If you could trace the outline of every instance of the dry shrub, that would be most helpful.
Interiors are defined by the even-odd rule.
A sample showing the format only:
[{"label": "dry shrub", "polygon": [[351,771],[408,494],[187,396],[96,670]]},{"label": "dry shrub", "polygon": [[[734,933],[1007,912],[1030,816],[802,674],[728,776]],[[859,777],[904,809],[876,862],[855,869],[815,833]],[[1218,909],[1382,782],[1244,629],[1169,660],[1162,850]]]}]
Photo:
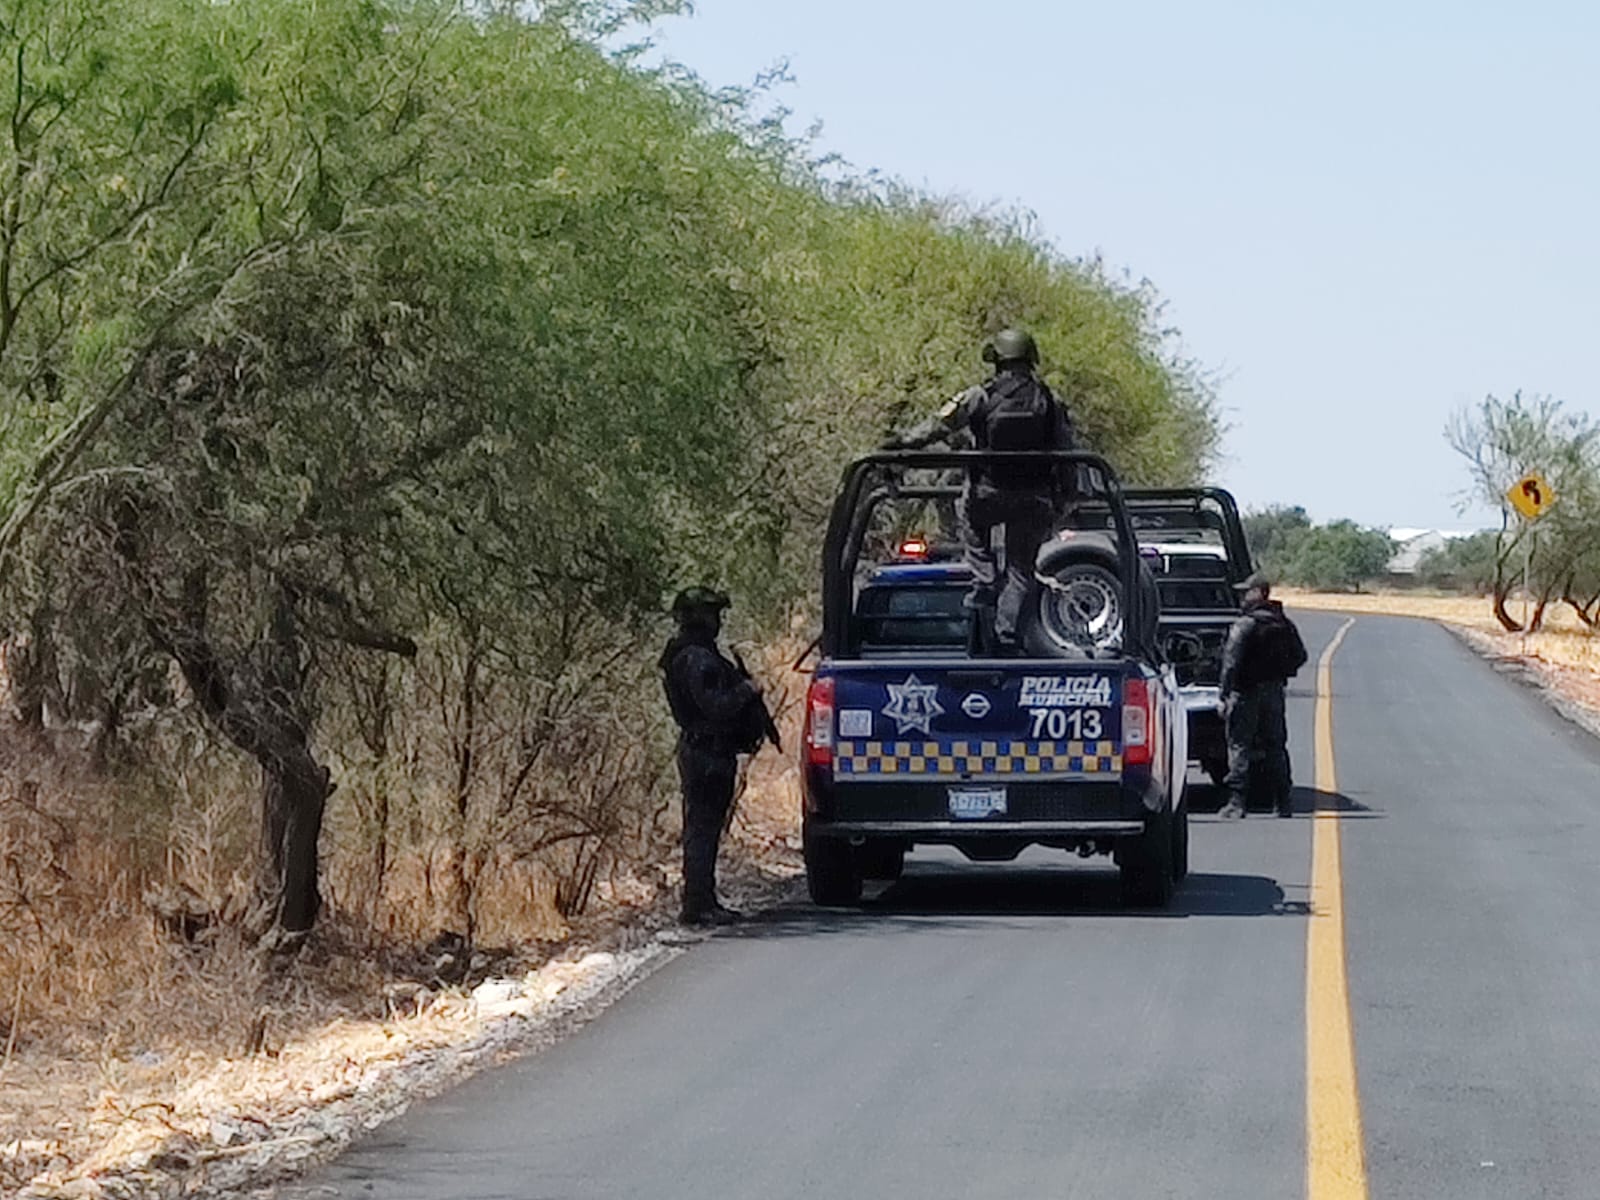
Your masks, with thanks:
[{"label": "dry shrub", "polygon": [[240,815],[236,789],[189,790],[181,797],[151,796],[132,783],[118,787],[96,778],[47,737],[7,725],[0,732],[0,976],[8,985],[7,1038],[25,1048],[44,1047],[70,1055],[112,1053],[149,1044],[154,1030],[176,1037],[208,1037],[233,1026],[228,1011],[244,1012],[255,993],[239,981],[254,974],[253,956],[226,920],[228,898],[241,893],[243,858],[236,833]]},{"label": "dry shrub", "polygon": [[386,934],[415,938],[450,928],[486,944],[560,938],[570,920],[584,914],[600,888],[612,897],[654,898],[655,867],[670,838],[670,743],[650,653],[645,646],[569,647],[552,661],[520,662],[462,637],[421,653],[413,665],[351,660],[331,664],[325,691],[339,697],[325,722],[338,787],[324,832],[324,855],[330,898]]},{"label": "dry shrub", "polygon": [[[337,780],[322,843],[325,910],[317,934],[295,960],[263,958],[234,920],[251,885],[260,812],[254,767],[216,741],[187,709],[130,720],[112,775],[95,773],[82,731],[39,736],[0,720],[0,1060],[0,1128],[29,1148],[0,1158],[0,1192],[21,1185],[58,1157],[75,1161],[148,1122],[150,1103],[175,1103],[217,1072],[217,1061],[282,1050],[284,1073],[347,1044],[335,1035],[352,1017],[385,1018],[393,983],[431,980],[437,960],[425,945],[443,930],[471,931],[480,946],[545,945],[670,899],[676,873],[677,784],[652,655],[640,646],[601,671],[553,685],[534,675],[480,678],[471,738],[466,737],[464,672],[443,657],[370,670],[366,707],[328,686],[323,732]],[[798,647],[783,645],[751,658],[768,685],[790,753],[749,758],[731,834],[734,898],[772,873],[794,874],[798,803],[795,758],[802,687],[784,668]],[[355,723],[378,712],[384,719],[364,732]],[[259,1055],[250,1070],[273,1074]]]},{"label": "dry shrub", "polygon": [[[649,651],[637,645],[600,663],[572,660],[555,677],[484,672],[472,686],[459,658],[426,654],[414,665],[384,665],[377,691],[325,692],[324,738],[337,783],[323,834],[324,945],[343,944],[357,959],[393,962],[447,930],[481,945],[519,946],[560,941],[591,908],[645,907],[657,902],[674,879],[677,808],[670,736]],[[9,1040],[73,1054],[134,1052],[164,1042],[233,1043],[265,1000],[265,978],[238,926],[252,884],[259,819],[258,781],[250,763],[214,741],[196,714],[184,707],[129,723],[113,775],[97,774],[76,745],[7,724],[0,740],[0,1020],[0,1051]],[[795,812],[790,763],[763,755],[743,805]],[[783,842],[766,815],[742,827],[764,831],[747,842]],[[378,706],[382,720],[360,728]]]}]

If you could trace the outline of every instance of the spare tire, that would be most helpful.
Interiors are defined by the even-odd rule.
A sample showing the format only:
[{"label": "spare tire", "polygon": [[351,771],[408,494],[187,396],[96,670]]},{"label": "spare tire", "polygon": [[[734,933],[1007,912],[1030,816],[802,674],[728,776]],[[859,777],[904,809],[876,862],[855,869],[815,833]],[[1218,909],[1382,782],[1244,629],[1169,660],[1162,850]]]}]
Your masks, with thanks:
[{"label": "spare tire", "polygon": [[1022,608],[1019,635],[1028,654],[1046,657],[1082,657],[1123,642],[1126,609],[1115,547],[1106,536],[1092,533],[1076,533],[1044,543],[1036,561],[1036,579]]},{"label": "spare tire", "polygon": [[[1027,653],[1037,656],[1079,658],[1127,644],[1127,606],[1120,575],[1120,565],[1115,542],[1103,533],[1075,532],[1046,541],[1036,559],[1036,580],[1022,608],[1019,636]],[[1143,605],[1144,643],[1152,647],[1159,616],[1159,592],[1150,570],[1141,560],[1139,570]]]}]

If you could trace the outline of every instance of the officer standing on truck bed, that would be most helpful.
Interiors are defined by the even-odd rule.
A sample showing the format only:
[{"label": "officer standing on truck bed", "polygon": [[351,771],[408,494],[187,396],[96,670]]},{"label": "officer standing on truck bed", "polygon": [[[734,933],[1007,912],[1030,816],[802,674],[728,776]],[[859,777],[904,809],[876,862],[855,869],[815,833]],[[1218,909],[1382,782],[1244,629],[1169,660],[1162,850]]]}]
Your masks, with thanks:
[{"label": "officer standing on truck bed", "polygon": [[[1015,644],[1020,613],[1040,545],[1051,533],[1056,515],[1057,475],[1050,465],[1002,464],[972,470],[958,506],[966,560],[974,575],[966,606],[972,611],[980,649],[990,629],[1004,647]],[[932,418],[908,432],[890,437],[882,447],[888,450],[920,448],[968,430],[979,450],[1008,451],[1071,450],[1076,442],[1068,412],[1037,374],[1039,353],[1032,335],[1015,328],[997,332],[984,349],[984,358],[996,368],[992,378],[955,396]],[[1005,583],[997,592],[998,569],[991,539],[995,525],[1004,525]]]},{"label": "officer standing on truck bed", "polygon": [[762,700],[762,689],[744,670],[741,662],[724,657],[717,643],[729,597],[708,587],[691,587],[677,594],[671,612],[680,627],[659,659],[669,706],[680,729],[677,756],[683,794],[683,888],[681,920],[689,925],[723,925],[738,920],[740,914],[723,906],[716,895],[715,868],[720,839],[732,805],[736,783],[738,754],[755,752],[765,738],[778,747],[777,730]]},{"label": "officer standing on truck bed", "polygon": [[1231,626],[1224,648],[1221,681],[1221,706],[1225,718],[1229,763],[1226,785],[1230,795],[1219,815],[1225,818],[1244,818],[1250,796],[1264,794],[1272,800],[1279,817],[1292,817],[1292,782],[1287,743],[1285,684],[1308,659],[1298,630],[1284,612],[1281,603],[1270,599],[1270,584],[1259,573],[1248,579],[1242,605],[1243,615]]}]

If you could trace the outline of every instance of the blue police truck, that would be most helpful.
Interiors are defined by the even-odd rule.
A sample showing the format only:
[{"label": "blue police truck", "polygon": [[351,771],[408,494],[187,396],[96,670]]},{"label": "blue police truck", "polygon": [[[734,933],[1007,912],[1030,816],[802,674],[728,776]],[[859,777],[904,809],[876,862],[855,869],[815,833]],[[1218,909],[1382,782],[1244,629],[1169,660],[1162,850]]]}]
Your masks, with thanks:
[{"label": "blue police truck", "polygon": [[[1158,590],[1115,475],[1103,458],[1079,452],[1024,454],[955,451],[879,453],[851,463],[834,504],[825,540],[820,655],[808,693],[802,752],[804,853],[809,894],[821,906],[859,902],[864,880],[898,878],[908,848],[920,844],[952,845],[974,862],[1010,861],[1029,844],[1115,859],[1128,904],[1164,906],[1188,868],[1188,814],[1185,804],[1188,722],[1177,674],[1161,649]],[[951,549],[964,476],[976,470],[1003,473],[1009,459],[1051,463],[1056,524],[1040,549],[1022,606],[1018,646],[979,652],[966,599],[972,575]]]}]

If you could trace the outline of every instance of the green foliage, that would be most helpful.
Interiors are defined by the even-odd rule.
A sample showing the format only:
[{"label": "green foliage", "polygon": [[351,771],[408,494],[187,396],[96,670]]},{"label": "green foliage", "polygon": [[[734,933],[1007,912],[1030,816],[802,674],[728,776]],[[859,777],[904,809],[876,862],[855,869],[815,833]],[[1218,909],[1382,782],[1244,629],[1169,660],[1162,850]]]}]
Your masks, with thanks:
[{"label": "green foliage", "polygon": [[1303,506],[1279,506],[1243,513],[1242,522],[1253,560],[1258,568],[1274,580],[1282,579],[1300,538],[1311,529],[1312,523]]},{"label": "green foliage", "polygon": [[1273,582],[1319,589],[1359,589],[1362,584],[1381,575],[1394,552],[1393,543],[1385,532],[1364,528],[1346,519],[1315,527],[1301,506],[1277,506],[1244,515],[1243,522],[1256,564]]},{"label": "green foliage", "polygon": [[1423,556],[1418,568],[1418,579],[1429,587],[1461,591],[1479,595],[1488,594],[1494,587],[1498,558],[1498,534],[1493,531],[1483,531],[1467,537],[1453,539],[1444,546],[1430,551]]},{"label": "green foliage", "polygon": [[[1469,497],[1501,510],[1503,524],[1496,538],[1492,589],[1497,616],[1508,630],[1521,627],[1505,603],[1513,588],[1520,586],[1529,564],[1536,608],[1533,621],[1536,626],[1550,600],[1565,600],[1586,623],[1600,619],[1600,423],[1586,413],[1569,411],[1557,399],[1516,393],[1507,401],[1489,395],[1475,408],[1459,410],[1447,425],[1446,438],[1467,461],[1470,481]],[[1526,522],[1513,512],[1504,494],[1528,472],[1539,472],[1558,497],[1555,506],[1535,523]]]},{"label": "green foliage", "polygon": [[[782,131],[676,71],[645,72],[603,49],[628,20],[673,6],[602,1],[543,5],[543,17],[447,0],[241,0],[0,0],[1,96],[21,95],[0,179],[0,549],[21,569],[6,573],[5,626],[61,651],[47,658],[66,707],[113,726],[130,707],[167,705],[165,664],[176,656],[220,731],[272,767],[260,730],[348,762],[352,743],[387,745],[367,716],[427,696],[452,762],[410,763],[416,793],[448,796],[451,821],[500,829],[530,772],[580,793],[615,767],[602,807],[660,767],[657,741],[623,772],[606,739],[640,725],[637,675],[615,667],[659,628],[662,597],[693,577],[733,587],[745,610],[770,619],[812,596],[821,525],[841,464],[979,377],[983,335],[1008,323],[1028,326],[1088,442],[1140,484],[1196,482],[1213,458],[1218,426],[1204,373],[1176,356],[1153,289],[1055,254],[1022,221],[996,220],[893,188],[829,184]],[[561,837],[594,838],[611,825],[564,811]],[[422,667],[372,671],[358,657],[415,654]]]},{"label": "green foliage", "polygon": [[9,554],[52,490],[66,481],[129,391],[135,370],[185,325],[187,337],[205,337],[210,324],[228,325],[237,288],[251,271],[294,247],[359,236],[372,225],[371,214],[404,201],[397,185],[441,131],[420,101],[418,68],[449,12],[444,5],[407,4],[405,25],[389,31],[386,7],[363,0],[328,0],[315,6],[263,3],[196,5],[185,0],[8,0],[0,6],[0,95],[8,98],[10,137],[0,139],[0,486],[0,558]]},{"label": "green foliage", "polygon": [[1318,589],[1359,590],[1362,584],[1381,575],[1394,552],[1393,542],[1384,531],[1364,528],[1351,521],[1339,520],[1326,525],[1313,527],[1294,539],[1283,573],[1283,582]]}]

